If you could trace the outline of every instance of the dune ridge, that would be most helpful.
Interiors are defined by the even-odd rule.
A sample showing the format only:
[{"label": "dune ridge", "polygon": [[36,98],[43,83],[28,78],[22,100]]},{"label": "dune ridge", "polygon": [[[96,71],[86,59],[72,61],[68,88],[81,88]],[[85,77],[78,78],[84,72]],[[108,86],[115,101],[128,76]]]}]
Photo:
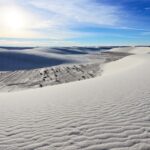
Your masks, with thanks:
[{"label": "dune ridge", "polygon": [[42,87],[50,85],[54,85],[64,83],[92,78],[100,75],[102,71],[101,67],[104,63],[117,60],[129,55],[128,53],[122,53],[106,51],[101,48],[76,48],[36,48],[19,50],[9,49],[0,49],[0,91],[13,91],[34,88]]}]

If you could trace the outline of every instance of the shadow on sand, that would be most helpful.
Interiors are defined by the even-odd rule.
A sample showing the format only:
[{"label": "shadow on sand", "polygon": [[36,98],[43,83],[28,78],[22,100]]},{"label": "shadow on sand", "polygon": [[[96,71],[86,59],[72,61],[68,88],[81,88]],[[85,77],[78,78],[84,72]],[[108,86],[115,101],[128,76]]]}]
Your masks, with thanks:
[{"label": "shadow on sand", "polygon": [[40,68],[54,66],[67,63],[71,63],[71,61],[63,59],[55,58],[49,58],[47,57],[34,55],[30,54],[26,54],[14,52],[0,52],[0,71],[9,71],[22,70],[26,70]]}]

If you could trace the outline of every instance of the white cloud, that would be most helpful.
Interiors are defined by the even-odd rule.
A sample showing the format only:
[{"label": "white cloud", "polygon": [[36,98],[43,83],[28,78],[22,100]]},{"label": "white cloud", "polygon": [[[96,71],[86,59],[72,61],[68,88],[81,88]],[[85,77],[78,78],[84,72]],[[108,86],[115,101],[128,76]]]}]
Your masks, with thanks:
[{"label": "white cloud", "polygon": [[150,7],[146,7],[145,10],[150,10]]},{"label": "white cloud", "polygon": [[150,31],[146,31],[148,32],[142,32],[142,35],[149,36],[150,35]]},{"label": "white cloud", "polygon": [[119,15],[120,11],[118,7],[108,5],[104,4],[96,3],[91,0],[57,0],[53,1],[47,0],[31,0],[30,3],[31,4],[36,7],[44,9],[49,11],[49,13],[53,14],[53,18],[51,18],[57,25],[58,23],[62,25],[65,23],[65,25],[71,24],[74,23],[88,23],[102,25],[115,25],[119,23],[120,19]]},{"label": "white cloud", "polygon": [[80,45],[78,43],[69,41],[53,40],[54,39],[50,40],[52,39],[46,40],[42,40],[40,41],[32,39],[33,40],[29,40],[23,39],[25,40],[21,39],[23,40],[15,39],[11,39],[7,40],[0,40],[0,45],[3,46],[7,46],[5,45],[10,46],[72,46],[72,45],[76,46]]},{"label": "white cloud", "polygon": [[[0,37],[23,38],[48,38],[46,39],[52,38],[58,40],[63,40],[71,38],[84,37],[92,33],[82,33],[79,31],[73,31],[72,28],[73,27],[84,25],[91,25],[113,27],[120,25],[121,17],[120,19],[121,10],[117,7],[104,4],[100,3],[93,2],[93,0],[32,0],[28,1],[18,0],[0,0],[0,11],[1,9],[0,18]],[[12,7],[17,10],[21,14],[24,21],[26,23],[24,29],[13,32],[8,30],[4,23],[3,11],[2,10],[6,8],[8,9]]]}]

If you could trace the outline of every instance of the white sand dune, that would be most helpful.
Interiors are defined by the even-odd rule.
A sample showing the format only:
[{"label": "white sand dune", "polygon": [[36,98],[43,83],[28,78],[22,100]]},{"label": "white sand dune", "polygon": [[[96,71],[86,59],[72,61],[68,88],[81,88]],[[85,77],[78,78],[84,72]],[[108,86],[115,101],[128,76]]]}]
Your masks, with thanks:
[{"label": "white sand dune", "polygon": [[94,49],[96,50],[92,52],[92,48],[87,50],[85,48],[82,50],[81,51],[79,47],[75,48],[70,47],[66,48],[48,48],[40,47],[38,48],[34,48],[19,50],[21,49],[8,49],[0,48],[0,71],[8,71],[25,70],[42,68],[47,67],[56,66],[60,65],[69,64],[86,63],[92,60],[92,61],[96,61],[99,59],[93,58],[92,59],[92,55],[94,57],[95,54],[99,55],[98,54],[101,49],[101,48]]},{"label": "white sand dune", "polygon": [[41,48],[19,49],[11,48],[7,49],[7,48],[0,49],[0,91],[10,91],[21,90],[30,88],[34,88],[64,83],[81,80],[85,79],[92,78],[102,73],[101,67],[104,63],[117,60],[130,54],[114,52],[104,51],[102,52],[103,48],[70,47],[66,48],[60,47],[58,48]]},{"label": "white sand dune", "polygon": [[119,47],[121,48],[114,48],[109,51],[114,52],[125,52],[126,54],[126,52],[134,54],[145,54],[149,53],[149,51],[150,47],[123,47],[125,48]]},{"label": "white sand dune", "polygon": [[[0,150],[149,150],[150,148],[150,66],[150,48],[146,48],[146,51],[144,47],[142,48],[133,49],[135,54],[114,62],[109,63],[104,66],[104,72],[102,76],[96,78],[70,83],[39,89],[8,93],[0,93]],[[144,53],[141,52],[143,49]]]}]

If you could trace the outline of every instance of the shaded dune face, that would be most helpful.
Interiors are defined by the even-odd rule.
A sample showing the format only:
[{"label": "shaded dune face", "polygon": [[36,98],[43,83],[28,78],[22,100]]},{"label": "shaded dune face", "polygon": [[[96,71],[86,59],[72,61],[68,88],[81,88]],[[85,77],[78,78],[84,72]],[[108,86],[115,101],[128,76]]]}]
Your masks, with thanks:
[{"label": "shaded dune face", "polygon": [[87,54],[89,53],[85,50],[87,49],[81,50],[77,49],[73,49],[69,48],[71,49],[67,48],[52,48],[52,49],[48,51],[59,54],[68,55],[72,55],[77,54],[75,55],[83,54]]},{"label": "shaded dune face", "polygon": [[58,65],[71,62],[71,61],[63,59],[57,58],[50,58],[42,56],[32,55],[34,54],[28,54],[13,52],[9,51],[11,52],[0,52],[0,71],[11,71],[20,70],[33,69],[47,67]]},{"label": "shaded dune face", "polygon": [[60,47],[58,48],[57,46],[56,48],[52,48],[48,50],[51,52],[52,52],[60,54],[71,55],[75,55],[73,54],[78,55],[83,54],[87,54],[95,52],[98,52],[104,50],[109,50],[114,47]]},{"label": "shaded dune face", "polygon": [[5,47],[1,46],[0,45],[0,49],[3,48],[1,49],[12,50],[23,50],[30,49],[34,49],[36,47],[7,47],[3,46]]},{"label": "shaded dune face", "polygon": [[47,67],[55,66],[63,64],[67,64],[80,62],[81,60],[84,61],[81,57],[84,56],[85,59],[87,55],[89,55],[93,54],[96,56],[95,54],[99,54],[100,51],[104,50],[108,50],[112,48],[112,47],[66,47],[52,47],[54,48],[44,47],[46,48],[38,47],[0,47],[0,71],[9,71],[26,70],[42,68]]}]

